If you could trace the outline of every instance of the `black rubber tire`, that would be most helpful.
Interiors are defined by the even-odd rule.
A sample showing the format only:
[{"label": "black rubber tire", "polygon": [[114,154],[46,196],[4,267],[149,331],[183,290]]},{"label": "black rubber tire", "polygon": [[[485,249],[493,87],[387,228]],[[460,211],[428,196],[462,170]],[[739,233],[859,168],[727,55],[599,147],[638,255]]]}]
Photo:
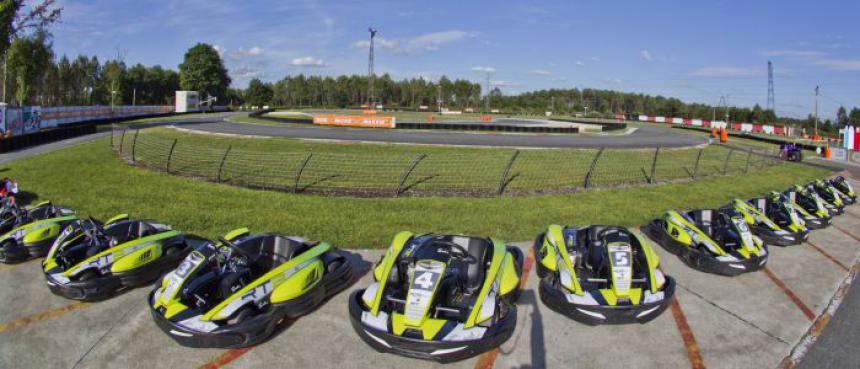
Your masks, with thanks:
[{"label": "black rubber tire", "polygon": [[247,305],[242,307],[239,311],[235,313],[233,317],[228,320],[228,324],[239,324],[253,317],[255,312],[254,308]]},{"label": "black rubber tire", "polygon": [[89,269],[78,276],[78,281],[86,281],[94,279],[99,277],[99,273],[95,270]]},{"label": "black rubber tire", "polygon": [[185,244],[178,244],[174,245],[171,245],[166,248],[164,254],[168,256],[171,256],[182,252],[182,250],[187,247],[186,246]]},{"label": "black rubber tire", "polygon": [[338,259],[331,261],[326,267],[326,272],[328,273],[332,273],[338,269],[342,265],[343,265],[344,261],[340,259]]}]

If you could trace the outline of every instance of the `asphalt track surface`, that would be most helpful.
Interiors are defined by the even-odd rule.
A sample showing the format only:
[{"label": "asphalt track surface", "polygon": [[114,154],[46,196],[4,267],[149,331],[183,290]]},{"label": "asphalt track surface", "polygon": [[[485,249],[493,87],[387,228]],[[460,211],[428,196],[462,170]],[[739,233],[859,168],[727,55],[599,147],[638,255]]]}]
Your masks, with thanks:
[{"label": "asphalt track surface", "polygon": [[449,131],[445,132],[420,130],[374,129],[287,125],[281,126],[229,122],[218,119],[175,125],[188,129],[210,133],[293,138],[300,139],[417,144],[502,147],[551,148],[651,148],[655,147],[674,148],[700,145],[708,142],[704,138],[677,132],[663,128],[642,127],[629,134],[556,134],[482,133]]}]

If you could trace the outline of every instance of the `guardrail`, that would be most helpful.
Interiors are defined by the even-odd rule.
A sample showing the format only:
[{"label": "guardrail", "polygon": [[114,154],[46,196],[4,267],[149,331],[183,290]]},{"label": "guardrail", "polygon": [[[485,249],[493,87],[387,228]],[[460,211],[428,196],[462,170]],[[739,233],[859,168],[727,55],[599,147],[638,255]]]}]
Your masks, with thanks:
[{"label": "guardrail", "polygon": [[648,149],[556,149],[546,150],[460,149],[448,151],[418,147],[390,151],[368,150],[345,151],[342,147],[318,148],[314,152],[297,150],[293,145],[273,145],[270,150],[238,141],[214,147],[211,142],[166,132],[115,126],[112,132],[111,145],[114,151],[129,164],[193,178],[251,188],[292,192],[375,197],[420,196],[475,196],[480,197],[574,192],[599,188],[647,185],[658,183],[691,181],[705,177],[740,174],[778,164],[777,150],[762,148],[738,148],[718,145],[681,149],[652,148]]}]

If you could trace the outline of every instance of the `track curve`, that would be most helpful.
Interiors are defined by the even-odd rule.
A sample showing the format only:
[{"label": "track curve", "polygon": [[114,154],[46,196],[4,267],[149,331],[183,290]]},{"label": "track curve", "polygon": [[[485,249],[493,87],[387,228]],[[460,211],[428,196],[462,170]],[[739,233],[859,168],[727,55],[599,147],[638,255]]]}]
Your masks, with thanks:
[{"label": "track curve", "polygon": [[279,126],[245,123],[235,123],[220,119],[193,121],[173,124],[186,129],[204,133],[229,134],[268,137],[284,137],[300,139],[345,141],[473,146],[504,147],[561,148],[650,148],[657,147],[672,148],[696,146],[707,142],[704,138],[662,128],[641,127],[628,134],[538,134],[451,132],[354,128],[285,125]]}]

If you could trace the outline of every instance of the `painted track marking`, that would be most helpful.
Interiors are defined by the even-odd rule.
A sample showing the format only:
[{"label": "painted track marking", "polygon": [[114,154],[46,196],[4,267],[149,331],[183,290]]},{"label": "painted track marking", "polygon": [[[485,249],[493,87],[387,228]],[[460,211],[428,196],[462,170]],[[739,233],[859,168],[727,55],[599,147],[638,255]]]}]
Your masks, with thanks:
[{"label": "painted track marking", "polygon": [[762,268],[763,273],[773,281],[783,292],[801,311],[807,318],[808,320],[813,321],[815,320],[816,316],[812,310],[789,288],[771,271],[769,267]]},{"label": "painted track marking", "polygon": [[705,367],[699,346],[685,316],[676,295],[672,300],[670,307],[674,319],[686,349],[691,366],[694,369],[704,369]]},{"label": "painted track marking", "polygon": [[63,315],[65,314],[91,305],[90,303],[82,302],[78,302],[43,312],[31,315],[30,316],[4,323],[0,323],[0,332],[4,332],[25,326],[31,324]]},{"label": "painted track marking", "polygon": [[849,271],[849,268],[841,262],[818,246],[811,242],[812,241],[807,240],[806,243],[824,256],[845,271]]},{"label": "painted track marking", "polygon": [[852,238],[857,241],[860,242],[860,237],[855,236],[855,235],[843,228],[836,225],[837,224],[832,224],[832,228],[833,227],[838,230]]},{"label": "painted track marking", "polygon": [[[497,358],[499,353],[499,348],[496,347],[491,350],[484,353],[480,356],[474,367],[476,369],[492,369]],[[534,247],[530,248],[524,261],[521,279],[519,288],[522,290],[525,286],[532,267],[535,261],[534,256]]]}]

